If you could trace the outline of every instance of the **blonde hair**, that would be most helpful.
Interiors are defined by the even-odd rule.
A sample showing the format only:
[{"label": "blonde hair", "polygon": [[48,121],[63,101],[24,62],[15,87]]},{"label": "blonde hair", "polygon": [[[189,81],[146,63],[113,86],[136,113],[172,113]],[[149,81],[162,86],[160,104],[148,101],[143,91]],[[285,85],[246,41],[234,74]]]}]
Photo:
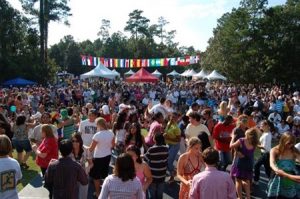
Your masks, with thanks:
[{"label": "blonde hair", "polygon": [[246,138],[251,144],[252,145],[255,147],[257,146],[259,142],[258,135],[259,130],[256,128],[254,127],[249,129],[245,132],[245,136]]},{"label": "blonde hair", "polygon": [[0,135],[0,156],[7,156],[12,150],[12,145],[10,139],[9,140],[8,136],[3,134],[4,135]]},{"label": "blonde hair", "polygon": [[193,137],[189,139],[188,144],[188,149],[190,149],[194,146],[198,144],[200,144],[201,147],[202,144],[200,139],[196,137]]},{"label": "blonde hair", "polygon": [[292,149],[293,153],[299,153],[299,152],[294,146],[296,142],[296,137],[292,134],[288,132],[285,132],[281,137],[279,141],[279,145],[278,143],[277,147],[280,155],[281,154],[283,153],[285,149],[287,144],[289,143],[293,143],[293,147]]},{"label": "blonde hair", "polygon": [[97,126],[100,126],[106,130],[107,128],[107,124],[105,119],[101,117],[100,117],[96,119],[96,122]]},{"label": "blonde hair", "polygon": [[43,124],[41,128],[41,131],[45,133],[45,137],[49,138],[54,137],[53,131],[50,125],[46,124]]},{"label": "blonde hair", "polygon": [[228,105],[226,101],[222,101],[219,105],[218,113],[222,115],[227,115],[228,109]]}]

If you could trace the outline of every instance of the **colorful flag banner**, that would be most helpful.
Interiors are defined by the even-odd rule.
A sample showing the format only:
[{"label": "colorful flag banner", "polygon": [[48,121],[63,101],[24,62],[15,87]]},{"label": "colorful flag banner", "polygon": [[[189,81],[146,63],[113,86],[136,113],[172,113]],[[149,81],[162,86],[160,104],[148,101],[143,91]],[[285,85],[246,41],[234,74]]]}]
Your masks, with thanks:
[{"label": "colorful flag banner", "polygon": [[151,67],[157,67],[178,66],[187,66],[191,64],[195,64],[199,63],[200,59],[200,55],[192,56],[177,57],[169,58],[162,58],[140,59],[125,59],[111,58],[97,57],[82,55],[81,56],[80,54],[81,58],[82,65],[93,66],[98,66],[96,65],[102,64],[106,67],[123,68],[130,68]]}]

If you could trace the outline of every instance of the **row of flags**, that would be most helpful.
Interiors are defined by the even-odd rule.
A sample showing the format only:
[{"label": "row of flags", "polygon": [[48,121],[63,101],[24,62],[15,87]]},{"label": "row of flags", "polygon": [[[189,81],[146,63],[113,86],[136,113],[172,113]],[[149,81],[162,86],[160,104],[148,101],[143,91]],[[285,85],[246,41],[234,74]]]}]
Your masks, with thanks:
[{"label": "row of flags", "polygon": [[193,56],[189,56],[173,58],[162,58],[140,59],[121,59],[111,58],[95,57],[91,56],[81,55],[82,63],[83,66],[96,66],[100,63],[107,67],[118,68],[130,68],[149,67],[153,67],[174,66],[187,66],[191,64],[194,64],[199,63],[200,58],[199,55]]}]

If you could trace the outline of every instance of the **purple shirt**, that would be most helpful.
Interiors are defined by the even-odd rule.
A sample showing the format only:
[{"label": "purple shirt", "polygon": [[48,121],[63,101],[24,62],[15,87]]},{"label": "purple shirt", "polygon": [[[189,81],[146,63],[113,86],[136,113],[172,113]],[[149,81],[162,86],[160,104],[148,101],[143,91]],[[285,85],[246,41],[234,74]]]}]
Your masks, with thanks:
[{"label": "purple shirt", "polygon": [[193,199],[227,199],[236,199],[236,192],[235,187],[233,181],[228,173],[221,171],[218,170],[214,167],[206,167],[206,169],[193,177],[192,185],[191,187],[190,194],[190,198]]}]

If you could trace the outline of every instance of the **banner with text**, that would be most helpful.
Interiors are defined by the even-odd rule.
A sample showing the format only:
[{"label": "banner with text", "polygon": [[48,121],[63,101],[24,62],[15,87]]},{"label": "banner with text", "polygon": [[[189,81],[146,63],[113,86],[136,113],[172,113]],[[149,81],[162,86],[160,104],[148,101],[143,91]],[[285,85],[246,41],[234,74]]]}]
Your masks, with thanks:
[{"label": "banner with text", "polygon": [[100,63],[107,67],[116,68],[130,68],[151,67],[158,67],[179,66],[187,66],[191,64],[195,64],[199,63],[200,57],[199,55],[194,56],[190,56],[171,58],[161,58],[139,59],[125,59],[111,58],[95,57],[91,56],[81,55],[82,63],[83,66],[96,66]]}]

